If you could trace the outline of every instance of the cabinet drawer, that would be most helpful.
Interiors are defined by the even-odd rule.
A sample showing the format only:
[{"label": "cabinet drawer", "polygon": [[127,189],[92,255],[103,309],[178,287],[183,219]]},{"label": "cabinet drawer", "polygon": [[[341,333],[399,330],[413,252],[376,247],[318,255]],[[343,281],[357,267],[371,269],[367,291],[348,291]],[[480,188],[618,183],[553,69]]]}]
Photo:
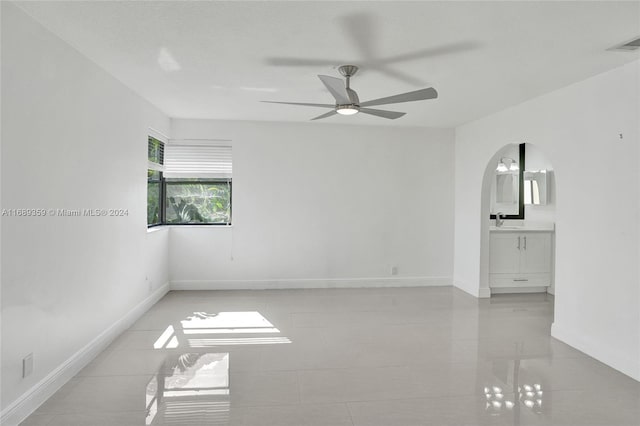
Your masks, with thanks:
[{"label": "cabinet drawer", "polygon": [[543,287],[550,286],[551,282],[551,273],[540,273],[538,274],[489,274],[489,286],[494,288],[505,287]]}]

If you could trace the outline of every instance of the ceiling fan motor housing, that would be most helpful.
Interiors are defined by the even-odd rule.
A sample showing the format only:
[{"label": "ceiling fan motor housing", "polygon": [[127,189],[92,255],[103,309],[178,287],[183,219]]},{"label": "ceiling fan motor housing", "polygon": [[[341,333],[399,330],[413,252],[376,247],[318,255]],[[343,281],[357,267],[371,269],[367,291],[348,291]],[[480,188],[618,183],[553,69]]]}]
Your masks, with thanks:
[{"label": "ceiling fan motor housing", "polygon": [[354,75],[355,75],[359,68],[357,66],[353,65],[343,65],[338,68],[338,69],[341,75],[348,78],[353,76]]},{"label": "ceiling fan motor housing", "polygon": [[346,78],[346,91],[351,102],[352,103],[344,105],[338,104],[336,106],[336,111],[344,115],[349,115],[357,113],[359,110],[359,98],[357,94],[354,90],[350,88],[350,78],[358,71],[358,67],[354,65],[341,65],[338,69],[341,74]]}]

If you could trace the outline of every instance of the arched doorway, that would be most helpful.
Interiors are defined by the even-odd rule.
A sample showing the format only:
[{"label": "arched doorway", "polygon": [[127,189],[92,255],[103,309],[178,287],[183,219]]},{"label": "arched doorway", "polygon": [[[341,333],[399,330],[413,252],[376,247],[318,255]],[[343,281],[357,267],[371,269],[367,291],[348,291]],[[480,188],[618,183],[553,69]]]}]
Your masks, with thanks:
[{"label": "arched doorway", "polygon": [[522,204],[519,216],[517,206],[506,212],[505,225],[527,229],[538,227],[554,230],[551,234],[550,257],[551,267],[550,285],[545,289],[549,294],[555,294],[555,230],[557,196],[555,171],[552,163],[538,146],[527,143],[521,144],[516,143],[503,146],[488,161],[483,175],[481,205],[481,231],[479,297],[490,297],[492,293],[502,292],[541,291],[545,290],[532,287],[526,288],[508,287],[504,290],[496,289],[492,291],[489,278],[490,268],[490,228],[497,222],[492,214],[504,209],[508,203],[499,204],[495,201],[505,201],[495,192],[506,191],[500,188],[500,170],[507,174],[506,169],[517,167],[519,172],[510,172],[518,177],[518,182],[502,179],[508,189],[513,187],[517,198],[516,203]]}]

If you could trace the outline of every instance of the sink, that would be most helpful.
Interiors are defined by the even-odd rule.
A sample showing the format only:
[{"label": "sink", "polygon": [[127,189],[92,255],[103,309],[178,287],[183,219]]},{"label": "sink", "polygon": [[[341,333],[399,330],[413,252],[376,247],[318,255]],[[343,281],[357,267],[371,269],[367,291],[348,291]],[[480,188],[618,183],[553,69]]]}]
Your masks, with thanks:
[{"label": "sink", "polygon": [[549,231],[553,232],[555,229],[554,223],[540,222],[535,222],[523,223],[523,221],[512,221],[497,228],[492,222],[490,225],[489,230],[494,232],[505,231]]}]

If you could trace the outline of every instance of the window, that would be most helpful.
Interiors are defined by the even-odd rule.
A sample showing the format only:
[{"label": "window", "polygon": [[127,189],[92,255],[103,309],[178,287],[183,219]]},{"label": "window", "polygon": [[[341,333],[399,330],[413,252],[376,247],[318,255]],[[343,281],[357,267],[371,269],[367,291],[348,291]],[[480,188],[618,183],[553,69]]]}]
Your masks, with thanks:
[{"label": "window", "polygon": [[164,143],[150,136],[148,138],[148,165],[147,174],[148,178],[147,185],[147,221],[148,227],[154,226],[162,224],[163,198],[163,181],[164,147]]},{"label": "window", "polygon": [[231,224],[232,176],[232,155],[231,146],[205,141],[193,141],[182,143],[173,141],[167,145],[164,178],[164,224],[196,224],[227,225]]},{"label": "window", "polygon": [[232,175],[232,156],[231,145],[222,145],[218,142],[197,140],[186,143],[172,141],[166,144],[149,135],[148,142],[147,219],[148,227],[166,224],[194,224],[231,225]]},{"label": "window", "polygon": [[192,224],[196,223],[213,224],[231,224],[231,181],[225,181],[205,180],[199,181],[188,179],[182,180],[178,179],[174,180],[167,179],[165,183],[166,187],[166,224]]},{"label": "window", "polygon": [[161,224],[162,181],[161,172],[156,170],[148,169],[147,198],[147,220],[148,226],[152,226]]}]

